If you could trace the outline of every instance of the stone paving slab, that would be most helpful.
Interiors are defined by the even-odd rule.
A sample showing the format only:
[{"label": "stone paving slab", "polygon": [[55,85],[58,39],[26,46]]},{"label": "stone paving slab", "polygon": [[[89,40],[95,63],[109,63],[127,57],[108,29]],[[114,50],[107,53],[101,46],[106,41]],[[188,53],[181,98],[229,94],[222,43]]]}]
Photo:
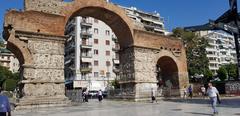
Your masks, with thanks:
[{"label": "stone paving slab", "polygon": [[[95,100],[90,100],[90,102],[88,103],[84,103],[80,105],[76,106],[65,107],[45,108],[30,110],[13,111],[13,116],[210,116],[212,115],[211,108],[209,104],[207,99],[203,100],[204,99],[194,99],[192,100],[188,100],[184,101],[180,100],[160,101],[157,103],[132,102],[118,101],[113,101],[105,100],[101,103]],[[236,98],[232,98],[234,99],[224,99],[223,102],[218,108],[220,112],[219,116],[240,116],[240,99]]]}]

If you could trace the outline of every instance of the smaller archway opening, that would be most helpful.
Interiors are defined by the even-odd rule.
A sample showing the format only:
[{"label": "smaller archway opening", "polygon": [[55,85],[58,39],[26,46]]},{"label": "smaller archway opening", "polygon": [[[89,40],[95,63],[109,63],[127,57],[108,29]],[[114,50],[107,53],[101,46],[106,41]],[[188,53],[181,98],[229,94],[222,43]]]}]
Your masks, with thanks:
[{"label": "smaller archway opening", "polygon": [[157,82],[158,90],[162,90],[162,95],[166,97],[171,96],[178,96],[179,94],[179,83],[178,70],[176,62],[170,57],[166,56],[160,57],[156,65],[156,69],[157,75],[156,73],[158,84]]},{"label": "smaller archway opening", "polygon": [[20,87],[18,83],[22,80],[22,75],[20,78],[20,65],[25,62],[22,56],[23,56],[19,50],[13,43],[9,42],[7,43],[6,41],[0,40],[0,85],[2,88],[4,92],[3,94],[8,95],[11,97],[13,96],[15,97],[19,97],[19,87]]}]

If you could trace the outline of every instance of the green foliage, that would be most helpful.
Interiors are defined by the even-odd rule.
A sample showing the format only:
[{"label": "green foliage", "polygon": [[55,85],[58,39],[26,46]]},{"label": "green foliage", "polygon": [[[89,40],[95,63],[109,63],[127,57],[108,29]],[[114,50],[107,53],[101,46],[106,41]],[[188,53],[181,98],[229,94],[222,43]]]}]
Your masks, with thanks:
[{"label": "green foliage", "polygon": [[115,89],[119,89],[120,87],[119,81],[115,79],[115,80],[111,82],[111,84],[114,88]]},{"label": "green foliage", "polygon": [[0,48],[4,48],[5,47],[4,43],[3,39],[2,41],[0,37]]},{"label": "green foliage", "polygon": [[12,79],[8,79],[4,82],[3,87],[4,87],[6,91],[13,91],[17,86],[17,80]]},{"label": "green foliage", "polygon": [[228,80],[230,80],[230,78],[232,78],[236,80],[238,79],[237,76],[237,64],[231,64],[233,63],[226,65],[224,67],[227,71],[228,76]]},{"label": "green foliage", "polygon": [[222,67],[220,67],[217,71],[218,76],[221,81],[225,81],[227,78],[227,71],[223,65]]},{"label": "green foliage", "polygon": [[[207,71],[209,71],[209,61],[207,57],[206,48],[208,46],[208,42],[205,38],[201,37],[200,37],[196,34],[192,32],[184,31],[184,30],[180,28],[177,28],[173,30],[173,36],[176,37],[181,38],[184,44],[186,49],[187,61],[189,76],[190,77],[196,74],[205,74],[206,72]],[[210,76],[212,75],[207,75]],[[210,73],[208,72],[206,73]]]},{"label": "green foliage", "polygon": [[204,74],[205,79],[209,80],[208,81],[212,79],[213,77],[213,72],[210,70],[206,70]]},{"label": "green foliage", "polygon": [[17,85],[17,84],[20,80],[19,73],[13,73],[7,69],[7,68],[0,65],[0,86],[3,86],[4,89],[8,91],[10,91],[14,90]]}]

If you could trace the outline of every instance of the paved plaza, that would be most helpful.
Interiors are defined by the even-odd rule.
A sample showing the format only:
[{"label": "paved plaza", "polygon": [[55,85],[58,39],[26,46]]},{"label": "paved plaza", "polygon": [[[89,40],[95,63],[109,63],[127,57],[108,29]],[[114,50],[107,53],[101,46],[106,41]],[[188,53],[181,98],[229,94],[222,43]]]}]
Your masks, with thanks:
[{"label": "paved plaza", "polygon": [[[64,107],[46,108],[31,110],[27,110],[15,111],[13,112],[13,116],[211,116],[211,109],[208,103],[208,100],[196,99],[184,101],[176,99],[172,100],[164,101],[158,101],[158,103],[137,102],[115,101],[105,100],[101,103],[95,100],[90,100],[90,102],[88,103],[84,103],[76,106]],[[240,98],[226,98],[221,102],[223,102],[218,108],[220,112],[219,116],[240,116]]]}]

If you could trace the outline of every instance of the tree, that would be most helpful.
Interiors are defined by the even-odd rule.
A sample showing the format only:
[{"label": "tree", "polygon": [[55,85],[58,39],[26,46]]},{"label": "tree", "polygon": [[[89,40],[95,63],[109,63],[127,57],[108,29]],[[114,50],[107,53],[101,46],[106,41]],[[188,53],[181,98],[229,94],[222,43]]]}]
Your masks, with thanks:
[{"label": "tree", "polygon": [[217,74],[219,78],[221,81],[225,81],[227,78],[227,71],[223,65],[222,67],[221,67],[217,70]]},{"label": "tree", "polygon": [[14,90],[14,89],[17,85],[17,84],[20,80],[19,73],[12,73],[12,72],[8,70],[9,69],[0,65],[0,86],[3,86],[5,90],[10,91]]},{"label": "tree", "polygon": [[111,82],[111,84],[114,88],[115,89],[119,89],[120,87],[119,81],[115,79],[115,80]]},{"label": "tree", "polygon": [[213,76],[213,72],[210,70],[206,70],[204,74],[204,78],[208,80],[206,81],[208,81],[212,80]]},{"label": "tree", "polygon": [[5,46],[4,41],[0,36],[0,48],[4,48]]},{"label": "tree", "polygon": [[229,64],[224,66],[227,71],[228,76],[228,80],[230,80],[232,78],[235,80],[239,79],[237,77],[237,65],[235,64],[231,64],[233,63]]},{"label": "tree", "polygon": [[184,31],[184,30],[180,28],[177,28],[173,30],[173,34],[172,36],[179,38],[183,41],[186,51],[187,59],[187,63],[188,67],[189,77],[193,76],[197,74],[205,74],[207,70],[208,72],[209,70],[209,61],[207,57],[206,48],[209,45],[207,40],[205,38],[201,37],[196,34],[192,32]]}]

